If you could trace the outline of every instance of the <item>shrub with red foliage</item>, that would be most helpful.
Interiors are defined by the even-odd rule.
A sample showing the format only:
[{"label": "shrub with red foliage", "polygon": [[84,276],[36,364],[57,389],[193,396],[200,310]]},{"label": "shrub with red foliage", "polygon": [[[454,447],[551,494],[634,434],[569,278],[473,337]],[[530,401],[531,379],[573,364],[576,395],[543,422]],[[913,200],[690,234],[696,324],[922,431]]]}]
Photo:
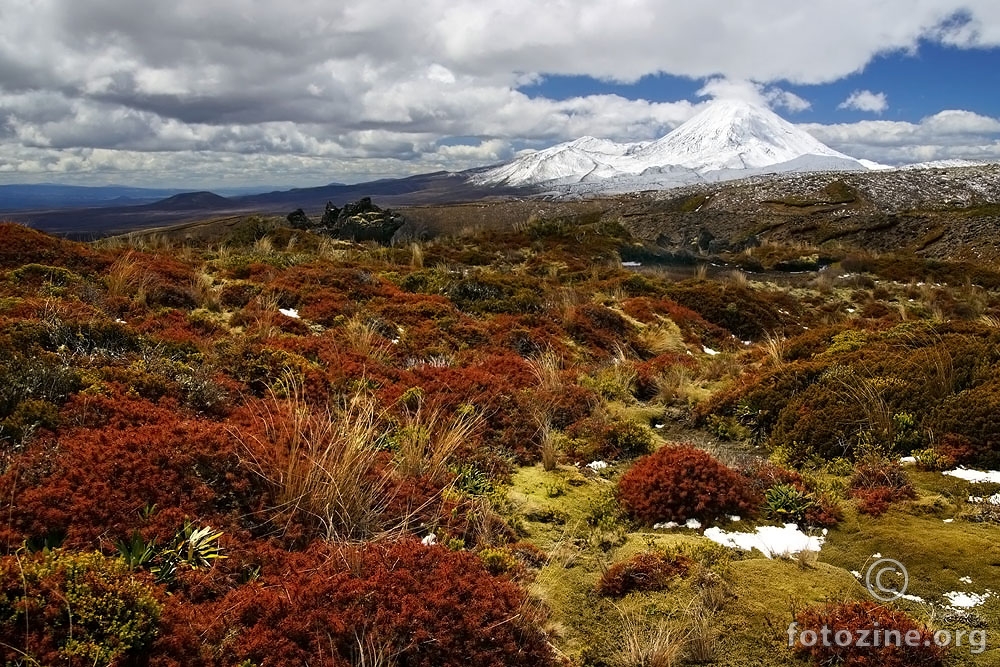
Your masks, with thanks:
[{"label": "shrub with red foliage", "polygon": [[[292,554],[265,568],[259,580],[232,592],[218,606],[219,612],[206,632],[207,639],[220,650],[209,664],[230,665],[248,661],[273,667],[357,664],[359,645],[394,655],[398,664],[414,667],[447,667],[474,664],[484,667],[544,666],[555,663],[537,619],[524,604],[526,594],[510,580],[489,575],[477,555],[409,541],[336,548],[318,544],[306,553]],[[152,664],[169,664],[154,657]]]},{"label": "shrub with red foliage", "polygon": [[665,446],[653,454],[640,459],[623,475],[618,485],[618,497],[627,513],[634,518],[648,524],[667,521],[683,522],[692,518],[708,523],[728,514],[753,515],[761,501],[743,475],[723,464],[706,452],[688,444]]},{"label": "shrub with red foliage", "polygon": [[776,331],[782,328],[782,316],[770,299],[772,295],[740,285],[706,281],[695,282],[686,281],[669,287],[669,296],[678,303],[698,313],[706,320],[731,332],[742,340],[755,339],[767,332]]},{"label": "shrub with red foliage", "polygon": [[15,223],[0,222],[0,269],[9,269],[28,264],[39,264],[66,267],[81,273],[95,272],[110,264],[110,259],[81,243],[67,241]]},{"label": "shrub with red foliage", "polygon": [[832,494],[826,492],[822,492],[815,495],[814,502],[806,511],[805,516],[805,523],[810,526],[824,528],[831,528],[841,522],[844,517],[843,511],[838,501]]},{"label": "shrub with red foliage", "polygon": [[[13,460],[0,479],[0,489],[6,498],[13,498],[0,539],[5,548],[17,548],[24,539],[51,539],[65,536],[65,546],[91,548],[98,539],[122,539],[139,529],[147,538],[158,537],[161,543],[171,536],[186,517],[202,519],[221,529],[233,529],[235,520],[224,515],[250,516],[267,498],[258,481],[241,465],[234,439],[223,424],[179,415],[179,405],[165,398],[158,405],[117,392],[110,396],[74,396],[60,415],[65,426],[53,442],[38,444]],[[143,509],[156,507],[151,516],[143,518]]]},{"label": "shrub with red foliage", "polygon": [[622,308],[629,315],[645,323],[655,322],[658,315],[667,317],[679,327],[684,335],[685,340],[693,342],[711,343],[715,346],[731,340],[731,334],[723,328],[706,320],[699,313],[672,300],[664,298],[637,297],[622,301]]},{"label": "shrub with red foliage", "polygon": [[635,332],[635,327],[618,313],[602,305],[590,303],[573,308],[566,322],[566,329],[573,339],[580,343],[588,346],[597,352],[610,353],[616,344],[627,346],[630,338]]},{"label": "shrub with red foliage", "polygon": [[[934,632],[905,613],[868,601],[854,602],[839,602],[807,607],[796,614],[798,637],[794,650],[799,655],[811,659],[814,665],[841,665],[845,667],[937,667],[943,664],[948,650],[934,641]],[[844,637],[850,632],[851,641],[836,641],[838,631]],[[813,633],[806,636],[807,642],[802,641],[804,632]],[[877,632],[879,646],[873,646]],[[824,642],[824,631],[828,640]]]},{"label": "shrub with red foliage", "polygon": [[859,512],[875,516],[881,516],[893,502],[914,498],[916,493],[904,471],[898,461],[869,456],[857,461],[851,481],[851,497],[857,500]]},{"label": "shrub with red foliage", "polygon": [[694,563],[691,559],[681,553],[644,552],[613,565],[603,574],[597,585],[597,590],[603,595],[614,597],[622,597],[633,591],[657,591],[666,589],[675,578],[686,575]]},{"label": "shrub with red foliage", "polygon": [[762,494],[775,485],[789,485],[801,492],[805,492],[806,488],[802,476],[798,473],[776,464],[766,459],[756,458],[742,467],[742,472],[748,479],[755,493]]},{"label": "shrub with red foliage", "polygon": [[697,362],[692,355],[672,352],[658,355],[645,361],[638,363],[634,366],[637,375],[634,393],[639,400],[648,401],[656,397],[660,390],[658,381],[669,368],[681,368],[693,371],[697,366]]}]

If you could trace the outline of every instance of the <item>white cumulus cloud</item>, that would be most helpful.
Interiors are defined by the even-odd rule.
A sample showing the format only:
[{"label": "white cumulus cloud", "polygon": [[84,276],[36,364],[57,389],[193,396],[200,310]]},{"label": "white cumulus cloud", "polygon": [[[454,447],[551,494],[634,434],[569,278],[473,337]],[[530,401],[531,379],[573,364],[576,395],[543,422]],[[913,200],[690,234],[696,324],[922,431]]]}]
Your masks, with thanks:
[{"label": "white cumulus cloud", "polygon": [[837,107],[840,109],[850,109],[875,113],[880,114],[888,108],[888,102],[886,94],[881,92],[877,93],[867,90],[856,90],[843,102]]},{"label": "white cumulus cloud", "polygon": [[[121,0],[0,0],[0,171],[8,180],[37,181],[57,176],[65,180],[207,187],[230,183],[358,181],[444,168],[458,169],[587,134],[628,142],[659,137],[697,112],[700,101],[655,102],[622,94],[553,99],[525,93],[525,85],[554,75],[583,76],[622,84],[663,73],[704,82],[702,96],[747,95],[784,113],[807,110],[811,103],[786,89],[789,85],[830,83],[861,71],[880,54],[917,51],[924,40],[962,48],[1000,47],[1000,5],[993,0],[790,0],[683,3],[654,0],[449,0],[354,2],[343,0],[176,0],[168,4]],[[919,137],[958,152],[959,145],[935,136],[966,137],[971,120],[954,114],[922,122]],[[996,135],[981,120],[971,146],[981,153],[992,151]]]}]

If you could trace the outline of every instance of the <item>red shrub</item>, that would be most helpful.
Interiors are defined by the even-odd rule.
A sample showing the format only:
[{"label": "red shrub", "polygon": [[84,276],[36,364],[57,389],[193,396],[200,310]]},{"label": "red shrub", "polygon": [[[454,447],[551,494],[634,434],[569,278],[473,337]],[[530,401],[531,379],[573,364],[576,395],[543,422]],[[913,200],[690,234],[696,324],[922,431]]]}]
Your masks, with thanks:
[{"label": "red shrub", "polygon": [[691,445],[670,445],[662,448],[653,454],[640,459],[623,475],[618,486],[618,497],[624,508],[632,517],[648,524],[667,521],[682,522],[694,518],[708,523],[728,514],[751,515],[760,504],[760,498],[754,494],[750,485],[744,476],[724,465],[709,454]]},{"label": "red shrub", "polygon": [[175,308],[150,314],[140,320],[133,323],[132,327],[138,332],[177,346],[203,347],[212,340],[213,335],[220,331],[220,326],[206,319],[193,319],[185,312]]},{"label": "red shrub", "polygon": [[659,552],[644,552],[636,555],[624,561],[619,562],[609,568],[602,576],[597,585],[598,591],[603,595],[614,597],[622,597],[633,591],[656,591],[665,589],[674,578],[686,575],[693,563],[690,558],[682,554],[670,554]]},{"label": "red shrub", "polygon": [[870,456],[857,461],[851,481],[851,496],[857,500],[859,511],[878,517],[885,512],[891,503],[901,500],[914,498],[916,494],[905,472],[897,461]]},{"label": "red shrub", "polygon": [[805,513],[805,521],[807,525],[815,527],[827,528],[831,528],[839,523],[843,520],[843,511],[835,497],[828,493],[818,493],[814,500],[814,504],[807,509]]},{"label": "red shrub", "polygon": [[778,485],[787,485],[792,486],[801,492],[806,492],[806,487],[800,474],[773,463],[766,459],[756,458],[742,468],[742,473],[749,479],[751,486],[755,492],[762,494],[772,487]]},{"label": "red shrub", "polygon": [[635,327],[618,313],[602,305],[589,303],[574,308],[567,319],[566,330],[577,342],[591,347],[594,351],[607,354],[613,351],[616,344],[628,345],[630,336],[635,332]]},{"label": "red shrub", "polygon": [[[222,424],[177,415],[177,403],[165,400],[157,405],[120,394],[106,397],[74,397],[63,411],[64,427],[55,442],[31,448],[13,461],[0,481],[4,497],[13,498],[1,539],[8,548],[16,548],[23,539],[64,537],[66,546],[91,548],[97,539],[119,540],[138,530],[161,541],[171,536],[185,517],[197,518],[231,531],[234,519],[224,519],[225,512],[246,517],[265,500],[256,479],[241,465],[234,439]],[[143,508],[155,508],[151,516],[143,517]]]},{"label": "red shrub", "polygon": [[27,264],[40,264],[65,267],[80,272],[96,271],[110,263],[107,258],[83,244],[64,240],[15,223],[0,222],[0,269],[10,269]]},{"label": "red shrub", "polygon": [[706,320],[731,332],[742,340],[753,339],[762,335],[766,332],[776,331],[782,328],[782,316],[773,303],[769,293],[752,289],[745,286],[708,281],[698,282],[686,281],[669,286],[669,296],[678,303],[697,312]]},{"label": "red shrub", "polygon": [[[832,603],[809,607],[798,612],[795,619],[798,624],[795,652],[812,660],[815,665],[842,665],[846,667],[936,667],[944,663],[946,648],[935,644],[933,631],[904,613],[872,602],[863,601]],[[837,641],[838,631],[845,637],[849,632],[851,641]],[[875,633],[878,633],[878,646],[873,646]],[[803,638],[803,632],[813,633]]]},{"label": "red shrub", "polygon": [[395,655],[397,663],[415,667],[446,667],[473,664],[489,667],[553,664],[553,657],[535,618],[525,610],[523,592],[511,581],[489,575],[477,555],[409,541],[342,548],[338,553],[322,546],[304,554],[289,555],[279,567],[267,567],[259,580],[234,591],[219,605],[220,613],[207,635],[222,649],[216,664],[232,665],[246,660],[275,667],[310,665],[347,665],[358,649],[359,641]]}]

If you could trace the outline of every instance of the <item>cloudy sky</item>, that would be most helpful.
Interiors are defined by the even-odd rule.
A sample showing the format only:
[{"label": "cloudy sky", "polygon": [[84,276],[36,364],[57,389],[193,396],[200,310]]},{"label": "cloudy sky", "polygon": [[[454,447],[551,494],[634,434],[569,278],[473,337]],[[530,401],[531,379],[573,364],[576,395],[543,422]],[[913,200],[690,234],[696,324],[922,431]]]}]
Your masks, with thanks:
[{"label": "cloudy sky", "polygon": [[995,0],[720,0],[702,3],[637,0],[297,0],[0,0],[0,183],[45,182],[193,187],[318,184],[361,181],[444,169],[457,170],[507,160],[516,153],[589,134],[621,141],[653,139],[676,127],[714,97],[747,96],[767,104],[836,149],[861,158],[896,164],[942,158],[1000,159],[1000,3]]}]

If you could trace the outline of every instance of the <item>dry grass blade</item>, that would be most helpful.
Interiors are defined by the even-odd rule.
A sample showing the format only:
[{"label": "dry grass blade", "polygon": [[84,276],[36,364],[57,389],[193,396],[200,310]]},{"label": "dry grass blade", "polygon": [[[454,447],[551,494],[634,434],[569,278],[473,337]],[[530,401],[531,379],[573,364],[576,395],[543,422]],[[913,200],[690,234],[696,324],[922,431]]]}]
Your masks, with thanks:
[{"label": "dry grass blade", "polygon": [[539,430],[539,440],[542,464],[545,471],[552,471],[556,469],[558,456],[558,441],[556,436],[556,432],[548,418],[545,418],[540,425]]},{"label": "dry grass blade", "polygon": [[428,411],[421,405],[404,413],[396,438],[398,448],[396,464],[398,472],[405,476],[424,477],[437,483],[448,477],[448,465],[456,451],[470,440],[483,421],[481,416],[468,409],[461,409],[450,419],[437,410]]},{"label": "dry grass blade", "polygon": [[543,389],[550,390],[559,390],[562,386],[562,381],[560,373],[562,365],[562,359],[557,353],[550,349],[526,361],[529,367]]},{"label": "dry grass blade", "polygon": [[895,426],[891,409],[883,398],[877,381],[872,378],[852,374],[845,379],[840,379],[844,398],[860,407],[864,415],[868,429],[880,442],[888,444],[893,443]]},{"label": "dry grass blade", "polygon": [[117,258],[110,267],[105,282],[109,296],[113,298],[122,297],[129,297],[144,291],[149,285],[151,278],[142,271],[132,250],[128,250]]},{"label": "dry grass blade", "polygon": [[679,664],[684,656],[687,642],[686,633],[680,630],[673,624],[662,618],[654,621],[641,617],[636,611],[628,611],[616,605],[622,628],[618,649],[613,659],[614,667],[672,667]]},{"label": "dry grass blade", "polygon": [[415,242],[411,244],[411,260],[410,264],[411,268],[416,270],[424,268],[424,253],[422,247],[419,243]]},{"label": "dry grass blade", "polygon": [[389,354],[390,344],[379,332],[374,322],[364,320],[355,314],[344,326],[344,335],[349,349],[356,354],[374,359],[383,359]]},{"label": "dry grass blade", "polygon": [[[396,663],[396,654],[392,649],[391,642],[387,639],[373,637],[370,633],[359,633],[355,630],[355,644],[351,662],[352,667],[393,667]],[[331,655],[337,656],[336,649],[331,649]]]},{"label": "dry grass blade", "polygon": [[199,307],[214,311],[220,309],[220,290],[215,286],[213,277],[207,273],[203,272],[195,277],[192,281],[190,292],[195,302]]},{"label": "dry grass blade", "polygon": [[686,347],[681,330],[672,320],[661,318],[660,322],[648,325],[641,329],[638,335],[639,342],[644,349],[654,356],[674,352],[682,353],[686,351]]},{"label": "dry grass blade", "polygon": [[763,347],[769,359],[773,365],[779,367],[784,364],[786,349],[786,339],[778,334],[767,332],[763,342]]},{"label": "dry grass blade", "polygon": [[287,398],[272,397],[262,416],[266,440],[257,450],[264,450],[260,456],[254,456],[252,445],[248,443],[254,469],[274,485],[280,507],[304,516],[321,527],[328,539],[366,539],[386,529],[386,511],[392,499],[393,489],[390,479],[380,467],[380,450],[386,434],[371,396],[356,394],[338,406],[316,410],[306,403],[299,383],[291,377],[285,377],[282,389]]}]

